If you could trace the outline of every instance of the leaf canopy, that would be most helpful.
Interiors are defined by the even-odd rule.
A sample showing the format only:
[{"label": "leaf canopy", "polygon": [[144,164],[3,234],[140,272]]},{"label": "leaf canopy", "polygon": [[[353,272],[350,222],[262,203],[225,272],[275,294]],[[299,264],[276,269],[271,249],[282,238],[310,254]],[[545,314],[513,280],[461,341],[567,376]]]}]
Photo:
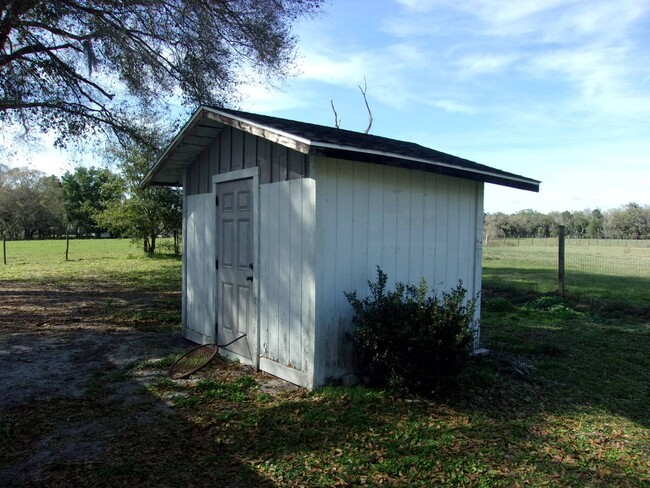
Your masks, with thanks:
[{"label": "leaf canopy", "polygon": [[323,0],[0,0],[0,122],[42,132],[56,132],[58,145],[65,145],[68,139],[99,130],[120,135],[138,136],[133,121],[144,107],[148,110],[162,107],[171,99],[179,99],[183,105],[195,106],[201,104],[224,105],[233,100],[236,87],[245,72],[264,79],[286,75],[294,57],[295,39],[290,30],[291,25],[298,17],[316,13]]}]

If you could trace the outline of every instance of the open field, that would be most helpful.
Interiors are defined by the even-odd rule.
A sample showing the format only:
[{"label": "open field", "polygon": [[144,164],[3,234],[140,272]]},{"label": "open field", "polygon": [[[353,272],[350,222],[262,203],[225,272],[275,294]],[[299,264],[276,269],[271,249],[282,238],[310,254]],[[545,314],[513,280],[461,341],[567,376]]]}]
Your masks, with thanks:
[{"label": "open field", "polygon": [[[567,292],[575,298],[597,303],[617,304],[642,308],[650,306],[650,241],[598,240],[567,240],[565,254],[565,287]],[[502,287],[512,286],[538,292],[552,292],[557,290],[557,267],[558,255],[556,239],[510,239],[496,242],[484,248],[484,285],[489,287],[498,286]]]},{"label": "open field", "polygon": [[[102,241],[85,241],[88,248],[65,263],[59,250],[51,261],[41,242],[23,243],[30,258],[0,267],[0,391],[13,393],[0,402],[0,486],[376,486],[649,486],[650,477],[650,316],[623,292],[617,310],[596,307],[572,294],[565,302],[526,281],[526,275],[486,261],[482,337],[491,354],[474,360],[455,386],[430,398],[394,398],[384,392],[361,388],[329,387],[313,392],[291,387],[235,364],[217,360],[191,380],[170,381],[165,370],[189,345],[178,337],[180,301],[180,259],[169,257],[144,259],[136,248],[118,241],[101,250]],[[20,373],[33,380],[20,386]]]}]

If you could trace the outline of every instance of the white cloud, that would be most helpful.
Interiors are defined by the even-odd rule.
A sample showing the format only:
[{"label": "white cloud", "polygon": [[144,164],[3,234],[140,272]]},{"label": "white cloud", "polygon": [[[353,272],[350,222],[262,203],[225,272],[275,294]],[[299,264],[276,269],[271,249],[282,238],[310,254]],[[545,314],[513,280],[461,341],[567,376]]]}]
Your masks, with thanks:
[{"label": "white cloud", "polygon": [[513,54],[503,54],[482,53],[478,54],[471,54],[463,57],[457,61],[461,76],[473,76],[499,72],[507,68],[519,59],[521,55]]},{"label": "white cloud", "polygon": [[241,86],[239,92],[241,103],[241,108],[246,111],[262,113],[274,113],[286,110],[298,109],[309,104],[304,94],[299,96],[295,93],[291,93],[278,87],[268,87],[258,84],[249,83]]},{"label": "white cloud", "polygon": [[438,100],[428,103],[434,107],[439,108],[447,112],[453,113],[468,114],[475,114],[479,112],[478,108],[469,105],[452,100],[446,100]]}]

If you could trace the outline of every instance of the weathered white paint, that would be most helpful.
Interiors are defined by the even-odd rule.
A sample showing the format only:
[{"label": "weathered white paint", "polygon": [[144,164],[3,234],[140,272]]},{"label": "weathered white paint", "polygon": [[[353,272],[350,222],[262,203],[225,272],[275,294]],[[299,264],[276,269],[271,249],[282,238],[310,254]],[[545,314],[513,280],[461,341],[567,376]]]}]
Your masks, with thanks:
[{"label": "weathered white paint", "polygon": [[214,140],[198,155],[193,163],[186,170],[186,181],[183,187],[188,195],[211,192],[215,176],[225,175],[229,180],[234,172],[245,170],[254,169],[259,176],[261,183],[275,182],[305,177],[307,176],[307,156],[298,152],[251,134],[227,126],[216,134]]},{"label": "weathered white paint", "polygon": [[315,226],[315,182],[311,179],[296,179],[277,183],[261,185],[260,192],[259,246],[260,250],[259,285],[260,349],[260,368],[273,374],[308,387],[313,386],[311,366],[314,348],[315,304],[314,250]]},{"label": "weathered white paint", "polygon": [[[262,370],[307,387],[319,386],[332,378],[345,377],[351,373],[352,350],[347,335],[351,329],[352,311],[343,292],[357,290],[361,297],[368,293],[367,281],[376,279],[378,265],[388,274],[390,288],[397,281],[416,283],[423,277],[437,291],[448,291],[461,280],[470,295],[477,295],[481,283],[483,183],[380,165],[313,157],[305,168],[313,178],[299,178],[259,185],[264,167],[244,168],[212,176],[212,193],[185,196],[184,249],[184,300],[183,309],[186,337],[199,343],[214,342],[217,312],[217,272],[214,268],[217,250],[215,186],[221,182],[253,177],[254,211],[254,334],[250,339],[252,362]],[[288,166],[277,163],[273,180],[291,172],[291,159],[273,146],[263,151],[270,159],[289,162]],[[237,154],[253,153],[253,146],[245,136],[238,144]]]},{"label": "weathered white paint", "polygon": [[[474,279],[472,287],[476,295],[482,288],[482,270],[483,248],[483,227],[484,221],[483,217],[484,213],[483,205],[484,199],[484,185],[477,185],[476,189],[474,219],[475,217],[474,248],[475,252],[474,259]],[[474,327],[474,348],[476,352],[480,347],[480,327],[481,305],[481,300],[479,299],[476,304]]]},{"label": "weathered white paint", "polygon": [[203,344],[215,342],[216,304],[216,274],[215,265],[216,249],[215,216],[215,202],[213,193],[185,196],[184,263],[184,323],[185,337],[195,342]]},{"label": "weathered white paint", "polygon": [[317,158],[313,174],[316,181],[316,335],[314,383],[318,385],[351,372],[351,350],[347,335],[351,329],[352,310],[343,292],[357,290],[361,297],[370,293],[366,282],[377,278],[377,265],[388,274],[390,288],[396,281],[418,283],[423,276],[432,288],[438,291],[448,291],[461,281],[471,297],[480,292],[481,272],[481,240],[483,183],[410,170],[356,162]]}]

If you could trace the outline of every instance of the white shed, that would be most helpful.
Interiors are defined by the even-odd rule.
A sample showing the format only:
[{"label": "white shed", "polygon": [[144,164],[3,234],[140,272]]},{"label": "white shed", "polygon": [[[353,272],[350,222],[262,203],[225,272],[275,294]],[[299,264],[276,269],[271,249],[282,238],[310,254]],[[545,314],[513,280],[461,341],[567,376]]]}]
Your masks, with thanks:
[{"label": "white shed", "polygon": [[201,107],[196,111],[146,176],[143,185],[181,185],[184,189],[183,212],[183,284],[182,317],[185,337],[197,343],[227,343],[246,333],[246,337],[219,351],[296,384],[312,388],[351,375],[351,347],[346,335],[350,330],[352,311],[343,292],[357,290],[362,297],[368,291],[367,280],[375,280],[377,265],[387,273],[390,281],[419,282],[423,276],[434,289],[447,292],[461,280],[471,297],[481,290],[483,192],[484,182],[539,192],[539,182],[407,142],[296,121],[220,108]]}]

